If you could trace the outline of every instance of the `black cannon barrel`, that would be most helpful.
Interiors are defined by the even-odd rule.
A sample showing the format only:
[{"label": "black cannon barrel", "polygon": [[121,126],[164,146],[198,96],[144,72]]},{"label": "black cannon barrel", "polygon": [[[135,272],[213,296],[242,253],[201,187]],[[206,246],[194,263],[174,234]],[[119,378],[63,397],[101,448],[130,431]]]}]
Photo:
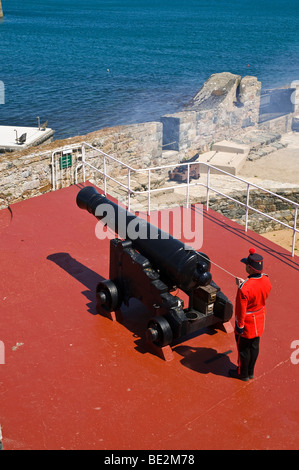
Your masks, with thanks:
[{"label": "black cannon barrel", "polygon": [[[91,186],[87,186],[79,191],[76,201],[79,208],[86,210],[95,216],[98,220],[102,220],[123,239],[130,239],[132,242],[132,246],[150,261],[155,269],[159,270],[161,277],[167,284],[171,283],[186,292],[201,286],[205,286],[211,283],[212,277],[210,273],[210,265],[209,258],[204,253],[196,252],[195,250],[186,248],[185,244],[165,232],[133,214],[111,201],[103,195],[99,194],[95,188]],[[130,233],[130,225],[135,229]]]}]

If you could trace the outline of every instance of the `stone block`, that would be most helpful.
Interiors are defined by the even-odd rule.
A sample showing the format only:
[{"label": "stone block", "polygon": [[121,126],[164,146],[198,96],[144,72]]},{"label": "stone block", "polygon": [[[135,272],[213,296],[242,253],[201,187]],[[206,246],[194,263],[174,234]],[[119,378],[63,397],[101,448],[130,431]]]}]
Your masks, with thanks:
[{"label": "stone block", "polygon": [[22,188],[23,192],[30,190],[32,190],[38,188],[40,184],[39,180],[36,179],[31,181],[27,181],[23,184]]},{"label": "stone block", "polygon": [[[202,154],[199,156],[198,161],[200,161],[217,168],[217,169],[225,171],[233,175],[237,175],[240,170],[244,164],[246,160],[247,156],[246,154],[236,154],[225,152],[218,152],[213,150]],[[200,172],[207,173],[208,169],[208,165],[200,165]],[[210,171],[212,173],[220,173],[215,169],[211,168]]]},{"label": "stone block", "polygon": [[239,154],[247,155],[249,153],[250,147],[246,145],[242,144],[238,144],[234,142],[230,141],[223,140],[223,141],[213,144],[213,150],[219,152],[223,152]]},{"label": "stone block", "polygon": [[163,125],[163,150],[174,150],[179,151],[187,149],[191,144],[190,139],[192,135],[196,135],[196,112],[180,112],[170,115],[165,115],[161,117],[161,121]]}]

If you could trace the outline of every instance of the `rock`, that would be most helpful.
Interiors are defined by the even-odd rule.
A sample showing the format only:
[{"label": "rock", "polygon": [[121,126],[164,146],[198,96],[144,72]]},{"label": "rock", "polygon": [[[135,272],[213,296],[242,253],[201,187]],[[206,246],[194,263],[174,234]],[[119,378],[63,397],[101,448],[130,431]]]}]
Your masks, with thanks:
[{"label": "rock", "polygon": [[186,110],[201,111],[210,109],[214,109],[225,103],[228,108],[232,108],[237,101],[237,89],[241,81],[241,76],[229,73],[230,72],[224,72],[211,75],[209,79],[204,84],[197,94],[189,101],[185,107]]}]

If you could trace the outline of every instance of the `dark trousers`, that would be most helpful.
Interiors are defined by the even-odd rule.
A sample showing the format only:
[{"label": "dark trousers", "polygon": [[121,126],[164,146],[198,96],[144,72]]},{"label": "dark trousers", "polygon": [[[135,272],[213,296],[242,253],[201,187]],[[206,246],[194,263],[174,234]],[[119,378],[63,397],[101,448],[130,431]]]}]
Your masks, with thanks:
[{"label": "dark trousers", "polygon": [[254,368],[257,358],[259,354],[259,349],[260,337],[256,337],[251,339],[245,338],[240,335],[236,335],[236,339],[238,350],[239,355],[238,364],[238,371],[239,375],[243,378],[254,375]]}]

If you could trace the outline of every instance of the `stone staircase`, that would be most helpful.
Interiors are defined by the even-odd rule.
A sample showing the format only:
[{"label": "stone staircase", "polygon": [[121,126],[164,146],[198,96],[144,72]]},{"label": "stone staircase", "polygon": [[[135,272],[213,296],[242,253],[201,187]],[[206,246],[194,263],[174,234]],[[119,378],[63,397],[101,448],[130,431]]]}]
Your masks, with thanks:
[{"label": "stone staircase", "polygon": [[[252,161],[262,157],[287,146],[287,144],[281,142],[281,134],[268,132],[259,130],[253,130],[240,135],[236,138],[229,140],[224,140],[213,144],[212,149],[209,151],[199,155],[198,161],[202,161],[231,174],[238,175],[246,160]],[[207,172],[207,169],[203,164],[200,170],[203,174]],[[210,171],[217,173],[216,169]]]},{"label": "stone staircase", "polygon": [[279,133],[270,132],[266,131],[256,130],[244,134],[235,139],[234,138],[234,142],[244,144],[250,146],[250,151],[248,156],[248,160],[255,160],[287,146],[285,143],[281,142],[282,135]]}]

